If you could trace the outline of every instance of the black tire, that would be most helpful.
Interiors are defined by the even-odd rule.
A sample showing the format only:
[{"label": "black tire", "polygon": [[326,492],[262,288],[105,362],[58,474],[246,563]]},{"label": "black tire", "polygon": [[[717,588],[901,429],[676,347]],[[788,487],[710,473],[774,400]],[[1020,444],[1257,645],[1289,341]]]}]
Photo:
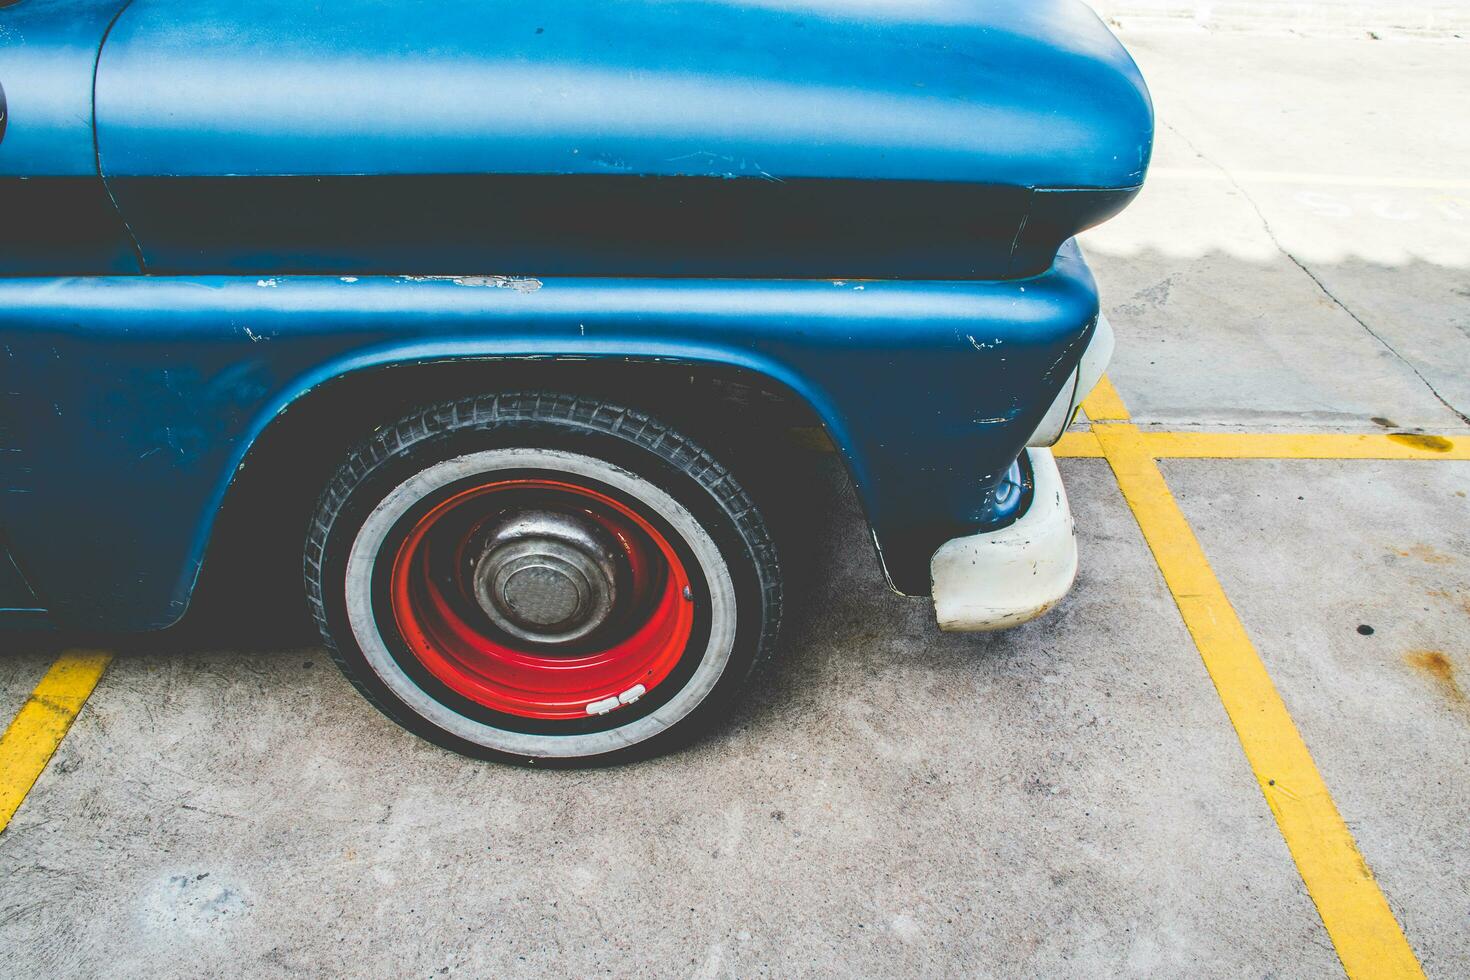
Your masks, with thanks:
[{"label": "black tire", "polygon": [[[760,512],[728,471],[702,448],[646,414],[591,399],[554,392],[491,394],[433,405],[378,430],[348,455],[321,496],[307,539],[304,571],[309,604],[321,633],[339,667],[368,700],[401,726],[441,746],[469,756],[552,766],[602,765],[655,755],[686,743],[717,725],[735,705],[754,670],[774,654],[782,607],[782,582],[776,551]],[[530,473],[590,483],[658,522],[702,583],[695,605],[698,625],[670,675],[643,698],[582,719],[547,721],[512,717],[466,699],[435,679],[409,650],[382,582],[401,527],[470,480]]]}]

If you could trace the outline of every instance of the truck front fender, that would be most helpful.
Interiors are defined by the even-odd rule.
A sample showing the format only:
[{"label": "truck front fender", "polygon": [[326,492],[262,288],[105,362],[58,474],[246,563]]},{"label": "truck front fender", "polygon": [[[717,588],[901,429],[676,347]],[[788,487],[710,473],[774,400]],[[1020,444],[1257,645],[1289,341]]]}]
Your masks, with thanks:
[{"label": "truck front fender", "polygon": [[1075,247],[1069,245],[1044,275],[1016,281],[946,282],[455,277],[105,277],[0,280],[0,331],[7,348],[7,392],[0,461],[5,531],[36,592],[57,621],[112,630],[169,626],[185,610],[222,500],[252,445],[282,411],[331,380],[386,366],[471,358],[638,359],[724,366],[762,376],[802,397],[821,420],[846,461],[896,589],[926,595],[929,558],[942,541],[986,527],[992,491],[1076,366],[1098,311],[1093,282]]}]

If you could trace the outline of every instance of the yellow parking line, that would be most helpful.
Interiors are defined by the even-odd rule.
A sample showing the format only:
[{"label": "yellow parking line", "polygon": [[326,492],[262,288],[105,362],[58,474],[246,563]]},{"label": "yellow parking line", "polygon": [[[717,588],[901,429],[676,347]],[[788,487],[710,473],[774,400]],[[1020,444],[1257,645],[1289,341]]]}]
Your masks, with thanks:
[{"label": "yellow parking line", "polygon": [[[1470,436],[1403,432],[1362,434],[1324,433],[1241,433],[1154,431],[1139,434],[1152,458],[1409,460],[1414,459],[1470,460]],[[1129,411],[1109,379],[1104,376],[1081,404],[1089,422],[1130,422]],[[1053,449],[1057,457],[1096,458],[1105,454],[1091,431],[1067,431]]]},{"label": "yellow parking line", "polygon": [[[1340,813],[1285,705],[1165,481],[1145,437],[1132,424],[1098,424],[1093,430],[1174,598],[1302,878],[1349,978],[1423,977],[1422,970]],[[1109,384],[1107,392],[1122,405]]]},{"label": "yellow parking line", "polygon": [[[1470,437],[1411,433],[1345,434],[1281,433],[1205,433],[1170,431],[1141,431],[1140,437],[1149,455],[1156,459],[1313,459],[1334,460],[1470,460]],[[1065,433],[1052,449],[1058,458],[1099,458],[1105,456],[1102,447],[1093,431],[1076,430]]]},{"label": "yellow parking line", "polygon": [[1094,422],[1111,420],[1124,421],[1129,419],[1128,410],[1108,377],[1104,376],[1082,402],[1082,408],[1089,420]]},{"label": "yellow parking line", "polygon": [[1103,454],[1102,448],[1092,431],[1070,431],[1063,434],[1060,440],[1052,447],[1054,455],[1060,458],[1101,458]]},{"label": "yellow parking line", "polygon": [[1197,458],[1238,459],[1267,458],[1395,460],[1415,459],[1470,460],[1470,438],[1414,433],[1346,434],[1197,433],[1175,432],[1146,432],[1141,435],[1149,453],[1156,458]]},{"label": "yellow parking line", "polygon": [[67,651],[61,655],[38,684],[0,740],[0,831],[4,830],[46,765],[95,687],[113,655],[99,651]]}]

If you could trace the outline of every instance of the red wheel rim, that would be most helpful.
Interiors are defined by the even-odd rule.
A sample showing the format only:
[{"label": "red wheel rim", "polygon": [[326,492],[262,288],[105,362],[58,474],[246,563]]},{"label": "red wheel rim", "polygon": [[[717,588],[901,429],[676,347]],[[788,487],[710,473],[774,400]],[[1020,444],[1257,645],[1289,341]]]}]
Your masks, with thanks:
[{"label": "red wheel rim", "polygon": [[[440,683],[459,695],[489,710],[526,718],[550,720],[582,719],[625,707],[657,688],[675,669],[689,645],[695,619],[689,573],[664,532],[623,502],[589,487],[552,479],[514,479],[487,483],[457,492],[434,506],[413,525],[394,555],[389,585],[391,612],[409,652]],[[465,552],[488,515],[511,513],[529,505],[555,507],[596,523],[616,545],[614,551],[626,589],[619,591],[616,621],[568,653],[497,631],[490,620],[475,616],[463,579],[453,572],[464,566]]]}]

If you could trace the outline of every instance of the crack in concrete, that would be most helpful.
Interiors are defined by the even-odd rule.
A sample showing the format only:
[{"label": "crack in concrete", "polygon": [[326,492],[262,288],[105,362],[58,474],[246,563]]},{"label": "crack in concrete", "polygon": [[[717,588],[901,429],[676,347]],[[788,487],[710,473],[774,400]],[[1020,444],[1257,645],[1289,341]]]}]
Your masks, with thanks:
[{"label": "crack in concrete", "polygon": [[1405,357],[1359,315],[1330,290],[1318,275],[1282,244],[1260,206],[1229,170],[1203,153],[1196,145],[1175,126],[1161,120],[1162,124],[1177,137],[1205,164],[1219,171],[1241,195],[1256,214],[1261,225],[1274,247],[1314,283],[1321,293],[1359,325],[1362,329],[1415,375],[1433,397],[1465,424],[1470,424],[1470,414],[1463,412],[1447,400],[1413,363]]}]

